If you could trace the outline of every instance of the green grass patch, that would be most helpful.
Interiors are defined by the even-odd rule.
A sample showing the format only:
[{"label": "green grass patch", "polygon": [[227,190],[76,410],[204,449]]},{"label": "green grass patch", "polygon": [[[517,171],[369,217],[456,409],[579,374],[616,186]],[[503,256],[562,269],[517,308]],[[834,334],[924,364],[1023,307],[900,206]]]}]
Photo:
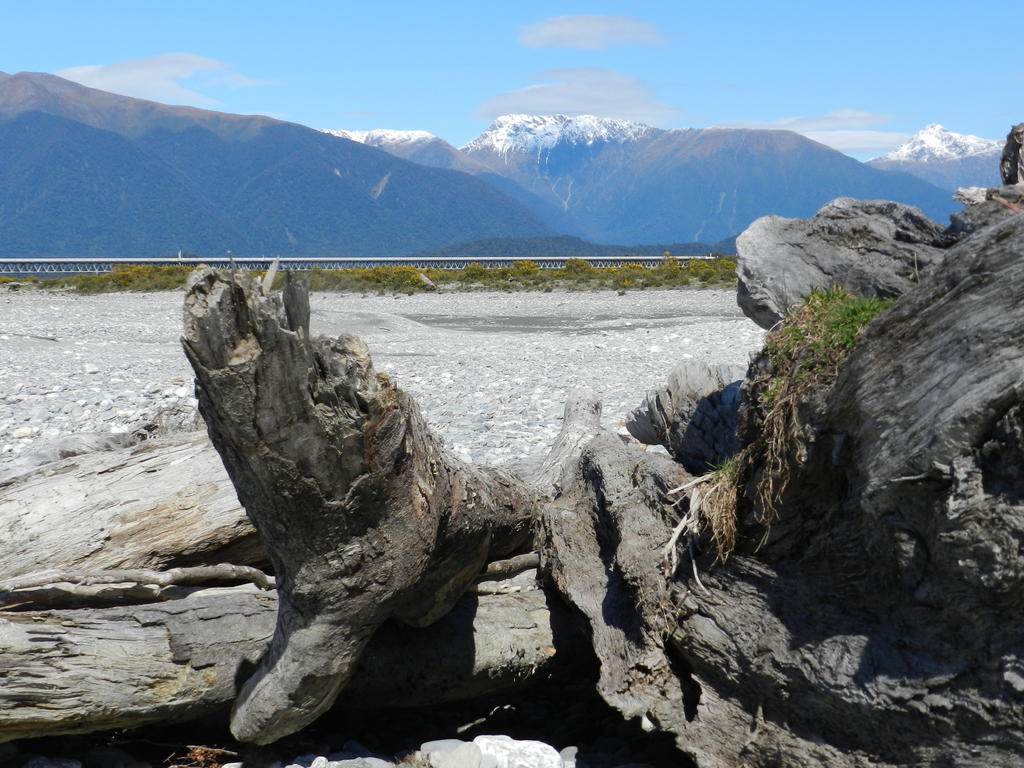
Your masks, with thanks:
[{"label": "green grass patch", "polygon": [[801,409],[814,398],[828,391],[835,382],[843,362],[853,350],[862,331],[872,319],[891,305],[894,301],[857,297],[836,287],[814,291],[803,304],[791,311],[782,324],[766,336],[764,352],[771,364],[769,374],[748,383],[748,417],[760,426],[758,439],[747,444],[739,454],[714,472],[703,511],[722,562],[728,557],[736,542],[736,517],[745,492],[749,490],[757,519],[768,528],[778,517],[784,493],[791,479],[806,460],[809,437]]},{"label": "green grass patch", "polygon": [[765,350],[780,379],[812,379],[834,376],[840,363],[853,347],[860,331],[874,317],[893,303],[891,299],[865,298],[854,296],[838,287],[814,290],[804,303],[787,317],[784,323],[766,338]]}]

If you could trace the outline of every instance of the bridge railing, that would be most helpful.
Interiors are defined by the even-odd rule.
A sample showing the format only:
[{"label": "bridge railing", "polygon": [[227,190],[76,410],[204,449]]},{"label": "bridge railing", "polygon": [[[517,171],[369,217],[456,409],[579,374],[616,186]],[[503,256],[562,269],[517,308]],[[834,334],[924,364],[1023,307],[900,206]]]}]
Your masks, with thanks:
[{"label": "bridge railing", "polygon": [[[83,259],[55,258],[30,258],[0,259],[0,275],[25,274],[47,275],[92,273],[99,274],[110,272],[117,266],[175,266],[194,267],[205,264],[217,268],[229,268],[233,263],[237,268],[251,270],[265,270],[274,262],[273,256],[229,259],[187,258]],[[458,270],[474,263],[487,267],[509,267],[524,259],[493,257],[365,258],[290,258],[279,258],[280,267],[300,272],[316,269],[334,270],[361,267],[392,266],[409,266],[422,269]],[[624,256],[620,257],[588,257],[579,259],[599,268],[618,267],[628,264],[638,264],[651,268],[662,262],[662,257],[644,256]],[[563,268],[568,258],[537,257],[529,260],[546,270]],[[714,255],[677,257],[681,261],[717,259]]]}]

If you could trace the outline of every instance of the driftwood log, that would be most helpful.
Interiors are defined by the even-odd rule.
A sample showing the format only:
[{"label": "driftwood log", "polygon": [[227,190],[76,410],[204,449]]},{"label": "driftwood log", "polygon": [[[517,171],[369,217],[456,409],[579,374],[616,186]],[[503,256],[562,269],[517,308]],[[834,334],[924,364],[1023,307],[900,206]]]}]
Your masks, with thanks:
[{"label": "driftwood log", "polygon": [[158,569],[223,562],[261,566],[269,561],[207,436],[197,435],[173,439],[148,441],[132,447],[81,455],[42,467],[0,487],[0,580],[53,568],[96,570],[104,568],[143,568]]},{"label": "driftwood log", "polygon": [[249,275],[229,275],[206,269],[193,274],[187,288],[183,345],[196,374],[199,408],[241,500],[260,533],[278,579],[278,619],[270,650],[242,687],[232,712],[232,731],[238,739],[266,744],[301,728],[327,709],[347,682],[362,651],[378,627],[390,617],[415,626],[428,626],[449,611],[488,560],[518,551],[529,543],[540,495],[515,476],[466,464],[450,454],[426,425],[413,400],[382,375],[376,375],[363,342],[352,336],[310,339],[308,295],[304,286],[286,279],[283,296],[267,296]]},{"label": "driftwood log", "polygon": [[[239,684],[269,647],[277,617],[277,593],[246,586],[179,591],[178,599],[155,603],[94,608],[0,612],[0,742],[29,737],[189,721],[227,708],[235,698]],[[544,592],[534,589],[512,594],[465,595],[447,616],[428,629],[409,629],[390,624],[382,627],[354,672],[341,705],[356,707],[434,704],[520,688],[562,661],[560,655],[573,634],[557,633],[565,618],[551,615]]]},{"label": "driftwood log", "polygon": [[[267,559],[211,445],[199,437],[149,442],[136,447],[71,458],[36,470],[6,485],[0,493],[0,508],[12,513],[7,521],[31,564],[5,560],[0,599],[18,608],[0,612],[0,742],[21,738],[189,721],[231,705],[239,685],[268,647],[277,616],[277,593],[251,588],[158,586],[174,579],[174,571],[160,571],[156,580],[137,569],[215,558],[222,551],[253,552],[249,560],[260,564]],[[521,584],[538,559],[533,553],[490,563],[447,616],[427,628],[405,628],[387,621],[374,636],[338,703],[341,707],[424,706],[523,688],[579,656],[579,632],[567,630],[568,614],[548,594]],[[587,440],[598,430],[599,403],[587,394],[577,394],[567,404],[564,428],[539,474],[554,478],[557,467],[572,464]],[[75,538],[55,536],[47,521],[48,497],[70,516],[74,498],[90,500],[84,516],[75,521]]]}]

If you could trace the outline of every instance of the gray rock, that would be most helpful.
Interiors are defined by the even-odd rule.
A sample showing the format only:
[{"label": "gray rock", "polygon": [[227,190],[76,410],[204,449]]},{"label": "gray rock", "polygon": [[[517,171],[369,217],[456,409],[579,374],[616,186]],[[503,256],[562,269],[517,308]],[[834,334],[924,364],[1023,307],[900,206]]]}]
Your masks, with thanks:
[{"label": "gray rock", "polygon": [[986,201],[987,187],[958,187],[953,198],[955,201],[960,202],[967,206],[980,204]]},{"label": "gray rock", "polygon": [[131,426],[129,430],[136,440],[142,440],[204,430],[205,426],[195,406],[187,400],[181,400],[171,405],[160,409],[150,416],[136,420]]},{"label": "gray rock", "polygon": [[[973,203],[966,203],[966,209],[951,215],[951,225],[947,230],[946,235],[950,242],[954,243],[985,227],[990,226],[997,222],[1010,218],[1018,214],[1014,207],[1021,208],[1024,204],[1024,187],[1013,185],[979,190],[983,195],[981,200]],[[971,196],[975,199],[979,196],[975,194]],[[978,188],[971,188],[972,192]]]},{"label": "gray rock", "polygon": [[839,198],[823,206],[811,220],[799,220],[770,216],[757,219],[737,239],[738,304],[747,316],[763,328],[771,328],[816,288],[837,285],[856,295],[885,298],[900,296],[918,282],[921,276],[942,259],[942,247],[948,244],[943,228],[923,215],[918,209],[894,202]]},{"label": "gray rock", "polygon": [[628,415],[625,424],[629,433],[639,441],[649,445],[662,445],[691,473],[700,474],[720,465],[740,448],[736,428],[741,396],[739,384],[745,373],[745,367],[740,365],[714,364],[696,360],[688,360],[678,365],[671,373],[666,387],[648,393],[643,404]]},{"label": "gray rock", "polygon": [[[1024,279],[1024,215],[1006,217],[993,209],[993,219],[949,250],[945,262],[865,329],[832,387],[808,400],[791,432],[814,437],[791,451],[789,479],[770,529],[756,523],[758,498],[747,493],[751,514],[740,516],[742,545],[721,570],[705,577],[714,610],[705,610],[699,597],[685,610],[672,643],[691,666],[699,697],[691,745],[717,752],[735,727],[764,701],[764,717],[755,726],[761,747],[748,765],[913,766],[1012,766],[1024,755],[1024,690],[1012,683],[1024,670],[1024,564],[1024,391],[1021,375]],[[784,690],[774,717],[759,692]],[[748,435],[751,442],[761,437],[755,420]],[[723,737],[700,745],[704,733]],[[739,483],[757,476],[760,465]]]},{"label": "gray rock", "polygon": [[458,739],[440,739],[422,743],[418,752],[420,757],[428,761],[431,755],[451,752],[468,742]]}]

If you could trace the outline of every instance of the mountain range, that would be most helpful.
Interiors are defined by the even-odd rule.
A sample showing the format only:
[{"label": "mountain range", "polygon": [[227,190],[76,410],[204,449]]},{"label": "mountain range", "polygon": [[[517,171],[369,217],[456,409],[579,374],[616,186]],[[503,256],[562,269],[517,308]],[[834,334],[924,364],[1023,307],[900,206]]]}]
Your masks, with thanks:
[{"label": "mountain range", "polygon": [[0,74],[0,256],[153,256],[185,251],[210,254],[377,257],[444,251],[468,242],[518,253],[509,240],[525,238],[578,252],[579,241],[556,238],[561,234],[599,243],[683,243],[700,252],[706,244],[729,240],[762,214],[806,217],[837,196],[893,199],[919,206],[927,214],[940,220],[954,208],[947,191],[910,174],[866,165],[792,132],[741,129],[663,130],[634,122],[594,117],[508,115],[497,119],[484,133],[459,149],[423,131],[322,131],[276,119],[165,105],[91,89],[49,74]]},{"label": "mountain range", "polygon": [[959,187],[975,186],[988,187],[996,186],[1000,183],[999,164],[1003,142],[950,132],[938,124],[931,124],[922,129],[909,140],[891,152],[868,161],[867,165],[880,170],[892,170],[906,172],[941,188],[952,191]]},{"label": "mountain range", "polygon": [[8,257],[157,256],[184,250],[204,255],[253,254],[360,256],[398,255],[480,238],[538,236],[555,234],[523,206],[484,181],[467,174],[413,163],[357,142],[340,140],[308,127],[264,117],[233,115],[124,97],[88,88],[48,74],[0,75],[0,253]]},{"label": "mountain range", "polygon": [[635,122],[587,116],[509,115],[497,118],[485,132],[459,149],[424,131],[333,132],[416,161],[458,169],[494,183],[495,176],[510,180],[531,197],[503,187],[551,227],[601,243],[639,243],[685,241],[718,241],[740,233],[755,218],[768,214],[798,217],[811,216],[823,203],[840,196],[890,199],[917,205],[927,214],[942,221],[954,208],[948,193],[911,175],[878,170],[793,132],[737,129],[687,129],[663,130]]}]

